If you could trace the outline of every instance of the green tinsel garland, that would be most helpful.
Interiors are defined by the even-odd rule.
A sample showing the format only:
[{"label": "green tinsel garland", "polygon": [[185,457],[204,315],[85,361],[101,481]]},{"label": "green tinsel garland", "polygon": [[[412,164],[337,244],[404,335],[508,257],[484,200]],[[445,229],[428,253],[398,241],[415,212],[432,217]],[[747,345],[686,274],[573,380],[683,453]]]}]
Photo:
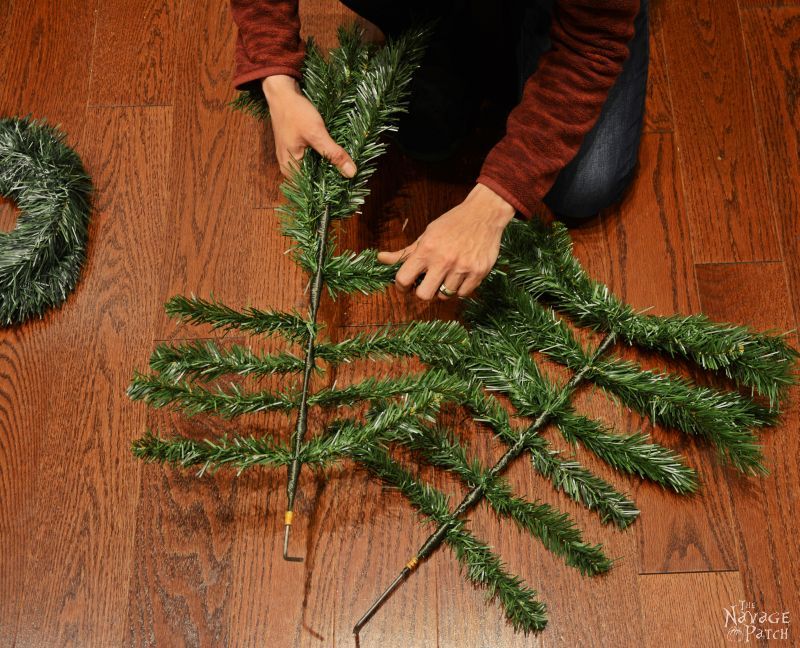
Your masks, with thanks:
[{"label": "green tinsel garland", "polygon": [[37,315],[41,317],[44,311],[63,302],[76,285],[85,256],[92,184],[77,153],[64,142],[65,135],[55,128],[28,118],[5,118],[0,121],[0,195],[13,201],[21,211],[16,226],[11,232],[0,232],[0,325],[17,324]]}]

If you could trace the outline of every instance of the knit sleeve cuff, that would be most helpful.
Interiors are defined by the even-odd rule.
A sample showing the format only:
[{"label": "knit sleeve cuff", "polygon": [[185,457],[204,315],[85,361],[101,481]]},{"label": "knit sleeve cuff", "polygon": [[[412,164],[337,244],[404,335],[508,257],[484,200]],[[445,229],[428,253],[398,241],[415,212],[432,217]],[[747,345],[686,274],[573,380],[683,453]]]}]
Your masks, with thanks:
[{"label": "knit sleeve cuff", "polygon": [[263,79],[269,76],[278,75],[287,75],[299,80],[302,78],[301,72],[295,68],[289,66],[271,65],[258,68],[241,73],[233,78],[233,83],[234,87],[239,90],[243,90],[245,85],[254,81]]},{"label": "knit sleeve cuff", "polygon": [[485,173],[481,173],[476,182],[484,185],[493,191],[510,204],[521,214],[527,219],[531,219],[533,214],[532,210],[530,209],[512,193],[495,179]]}]

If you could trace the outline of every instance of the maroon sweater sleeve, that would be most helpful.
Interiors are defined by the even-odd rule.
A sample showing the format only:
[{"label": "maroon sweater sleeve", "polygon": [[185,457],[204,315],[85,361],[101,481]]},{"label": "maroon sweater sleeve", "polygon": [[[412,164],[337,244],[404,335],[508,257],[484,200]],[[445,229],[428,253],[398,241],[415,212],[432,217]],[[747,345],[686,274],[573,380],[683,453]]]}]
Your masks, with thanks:
[{"label": "maroon sweater sleeve", "polygon": [[299,79],[305,52],[304,44],[300,37],[300,24],[298,12],[298,0],[231,0],[231,11],[238,30],[235,53],[235,68],[233,82],[234,86],[240,89],[247,83],[276,74],[286,74]]},{"label": "maroon sweater sleeve", "polygon": [[530,218],[535,206],[553,185],[560,170],[576,155],[585,136],[595,123],[611,88],[629,54],[627,44],[634,35],[634,20],[639,8],[639,0],[559,0],[555,6],[550,32],[552,48],[540,56],[537,69],[525,83],[522,100],[511,112],[507,121],[505,136],[494,146],[485,160],[477,181],[491,188],[525,216]]}]

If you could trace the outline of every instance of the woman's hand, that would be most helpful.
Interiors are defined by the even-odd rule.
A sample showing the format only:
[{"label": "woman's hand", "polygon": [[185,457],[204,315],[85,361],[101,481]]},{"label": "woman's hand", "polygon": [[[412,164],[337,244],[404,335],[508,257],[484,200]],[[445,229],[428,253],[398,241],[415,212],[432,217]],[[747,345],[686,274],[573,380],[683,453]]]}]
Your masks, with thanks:
[{"label": "woman's hand", "polygon": [[284,176],[290,175],[295,161],[299,161],[309,146],[336,166],[345,177],[353,177],[356,172],[356,166],[348,153],[331,138],[317,109],[302,93],[296,80],[289,75],[272,75],[262,80],[262,87],[269,106],[275,142],[277,160]]},{"label": "woman's hand", "polygon": [[384,251],[378,253],[378,261],[387,265],[405,259],[395,278],[395,283],[400,292],[407,292],[421,273],[425,272],[425,278],[415,291],[418,298],[428,301],[437,295],[442,299],[447,299],[446,295],[438,290],[442,284],[462,298],[472,293],[493,267],[498,257],[502,233],[507,224],[514,218],[515,208],[485,185],[477,184],[464,201],[429,224],[421,236],[411,245],[401,250],[392,252]]}]

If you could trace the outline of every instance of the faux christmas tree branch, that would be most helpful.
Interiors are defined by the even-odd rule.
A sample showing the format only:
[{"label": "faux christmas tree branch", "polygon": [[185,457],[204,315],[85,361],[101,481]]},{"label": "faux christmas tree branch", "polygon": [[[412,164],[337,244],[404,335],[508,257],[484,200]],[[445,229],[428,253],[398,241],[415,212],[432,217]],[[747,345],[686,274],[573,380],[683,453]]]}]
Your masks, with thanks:
[{"label": "faux christmas tree branch", "polygon": [[[302,387],[297,410],[296,425],[292,435],[293,459],[288,469],[287,490],[287,503],[284,528],[283,559],[291,561],[302,561],[302,558],[289,556],[288,551],[289,539],[294,507],[294,502],[301,466],[301,450],[307,430],[308,410],[308,403],[312,373],[316,368],[314,355],[316,335],[309,335],[306,343]],[[329,209],[326,205],[318,226],[318,247],[316,268],[311,284],[309,312],[307,321],[311,329],[316,328],[316,324],[323,282],[323,266],[327,243],[330,220]]]},{"label": "faux christmas tree branch", "polygon": [[[315,52],[306,61],[304,90],[318,107],[332,137],[346,149],[359,169],[352,180],[343,178],[333,165],[309,148],[291,178],[282,188],[289,202],[281,208],[284,216],[284,233],[297,242],[293,258],[312,276],[308,324],[314,328],[323,285],[335,296],[337,271],[329,237],[329,226],[332,220],[350,216],[363,201],[366,192],[366,182],[374,171],[374,161],[386,148],[380,136],[392,128],[403,108],[411,76],[421,57],[422,32],[399,38],[371,56],[356,33],[341,32],[340,56],[333,56],[329,62]],[[302,560],[288,555],[288,546],[297,484],[302,466],[300,455],[307,429],[310,380],[315,365],[314,352],[315,335],[311,334],[306,345],[303,381],[295,429],[292,438],[294,459],[288,471],[283,558],[287,560]]]},{"label": "faux christmas tree branch", "polygon": [[[426,484],[422,484],[394,460],[383,449],[370,445],[356,450],[352,456],[362,465],[387,484],[396,488],[420,511],[443,529],[438,543],[445,542],[450,546],[459,562],[466,577],[474,584],[488,589],[488,599],[498,598],[506,616],[516,630],[526,633],[542,629],[547,622],[545,605],[536,599],[536,591],[524,585],[521,579],[508,573],[498,556],[491,551],[488,545],[476,539],[465,527],[465,521],[458,518],[459,513],[449,511],[446,495]],[[418,563],[418,559],[412,558],[390,588],[391,592]],[[353,630],[356,634],[377,609],[381,599],[359,622]]]},{"label": "faux christmas tree branch", "polygon": [[291,390],[274,392],[266,390],[248,391],[232,382],[226,390],[219,386],[213,389],[191,380],[182,380],[170,375],[157,374],[149,375],[135,373],[127,395],[133,400],[142,400],[154,408],[170,407],[181,410],[189,416],[205,413],[213,413],[227,419],[267,411],[291,412],[299,409],[303,402],[322,407],[358,406],[364,402],[429,391],[448,397],[459,397],[463,384],[461,380],[443,371],[432,370],[395,378],[391,377],[378,379],[371,376],[349,385],[324,387],[312,392]]},{"label": "faux christmas tree branch", "polygon": [[421,454],[429,464],[456,473],[470,489],[481,485],[488,501],[499,517],[509,517],[521,528],[539,539],[549,550],[563,558],[566,564],[577,568],[584,574],[593,575],[607,571],[613,563],[603,554],[601,545],[591,545],[584,542],[581,532],[568,515],[543,502],[532,503],[521,497],[513,496],[510,485],[503,478],[490,474],[477,459],[470,461],[467,457],[465,446],[455,440],[446,428],[436,427],[413,419],[401,423],[393,437],[393,441]]},{"label": "faux christmas tree branch", "polygon": [[[637,364],[614,357],[607,357],[594,366],[590,378],[595,384],[617,396],[625,405],[647,417],[654,423],[676,428],[688,434],[706,437],[716,445],[722,458],[746,474],[764,474],[766,469],[761,462],[763,458],[751,428],[774,424],[777,418],[777,409],[770,409],[737,393],[696,386],[679,376],[645,370]],[[503,279],[496,278],[485,288],[490,298],[482,302],[474,301],[471,308],[471,318],[486,325],[491,322],[494,327],[503,327],[520,342],[523,350],[537,350],[574,371],[585,363],[588,356],[569,328],[550,311]],[[510,358],[518,358],[520,348],[509,351]]]},{"label": "faux christmas tree branch", "polygon": [[512,282],[536,297],[546,298],[581,325],[616,334],[629,343],[693,361],[706,370],[716,371],[768,398],[772,406],[777,407],[788,387],[796,382],[795,369],[798,353],[783,337],[753,332],[742,326],[714,323],[703,315],[661,317],[639,313],[619,300],[603,285],[589,278],[572,253],[572,245],[565,227],[557,222],[550,227],[512,222],[506,229],[500,263],[507,267],[507,273]]},{"label": "faux christmas tree branch", "polygon": [[[174,434],[162,436],[149,431],[144,436],[134,441],[132,448],[136,457],[149,462],[169,463],[182,467],[201,467],[197,476],[226,467],[234,468],[239,472],[257,466],[288,466],[294,458],[290,446],[267,435],[261,437],[225,436],[219,439],[194,440]],[[419,392],[413,400],[384,403],[380,411],[363,422],[352,419],[338,419],[329,424],[323,433],[312,438],[301,448],[301,458],[305,464],[318,468],[326,468],[350,456],[355,449],[374,443],[387,443],[394,438],[396,428],[408,420],[433,420],[443,399],[432,391]]]},{"label": "faux christmas tree branch", "polygon": [[[289,352],[257,354],[247,347],[235,344],[222,348],[215,340],[186,342],[181,344],[161,343],[152,352],[149,368],[173,381],[186,377],[207,380],[226,375],[250,376],[261,377],[276,374],[299,373],[305,368],[303,359]],[[416,321],[393,327],[387,326],[370,333],[361,333],[340,342],[333,343],[316,337],[315,358],[334,366],[362,359],[381,359],[391,357],[412,357],[420,353],[441,354],[444,348],[456,356],[466,343],[468,333],[458,322],[430,321]],[[322,368],[315,364],[316,371],[322,372]]]},{"label": "faux christmas tree branch", "polygon": [[[462,515],[484,497],[486,480],[477,484],[465,497],[452,514],[450,519],[441,521],[436,531],[425,541],[391,584],[376,600],[354,626],[353,633],[357,635],[361,629],[377,611],[380,607],[411,573],[417,565],[435,551],[445,539],[455,520]],[[521,434],[518,439],[491,468],[487,474],[487,478],[493,478],[503,472],[511,462],[527,449],[529,439],[538,434],[540,429],[550,420],[551,415],[570,399],[574,390],[584,379],[591,367],[590,362],[572,376],[563,389],[554,395],[547,407],[543,409],[534,423]],[[609,334],[599,344],[591,361],[598,359],[613,343],[615,335]],[[506,612],[513,624],[527,632],[537,628],[533,625],[526,628],[525,621],[516,618],[513,613],[514,608],[506,608]]]},{"label": "faux christmas tree branch", "polygon": [[[635,520],[639,513],[634,503],[610,484],[592,473],[574,459],[564,460],[560,458],[560,452],[552,449],[550,442],[540,435],[529,436],[526,446],[534,470],[550,481],[555,489],[563,492],[576,502],[598,513],[603,523],[614,522],[620,529],[624,529]],[[475,420],[487,424],[506,445],[513,446],[518,440],[523,430],[514,428],[505,409],[493,395],[484,392],[478,381],[463,367],[459,366],[454,368],[451,361],[443,357],[441,361],[452,371],[458,371],[470,386],[462,404],[472,412]]]},{"label": "faux christmas tree branch", "polygon": [[308,322],[296,311],[290,313],[278,311],[264,310],[248,307],[242,311],[238,311],[218,302],[195,297],[188,298],[180,295],[171,298],[165,305],[165,310],[168,315],[185,323],[210,325],[215,330],[220,329],[226,331],[236,330],[257,334],[279,334],[293,342],[303,342],[311,335],[316,335],[318,329],[314,326],[310,327]]}]

